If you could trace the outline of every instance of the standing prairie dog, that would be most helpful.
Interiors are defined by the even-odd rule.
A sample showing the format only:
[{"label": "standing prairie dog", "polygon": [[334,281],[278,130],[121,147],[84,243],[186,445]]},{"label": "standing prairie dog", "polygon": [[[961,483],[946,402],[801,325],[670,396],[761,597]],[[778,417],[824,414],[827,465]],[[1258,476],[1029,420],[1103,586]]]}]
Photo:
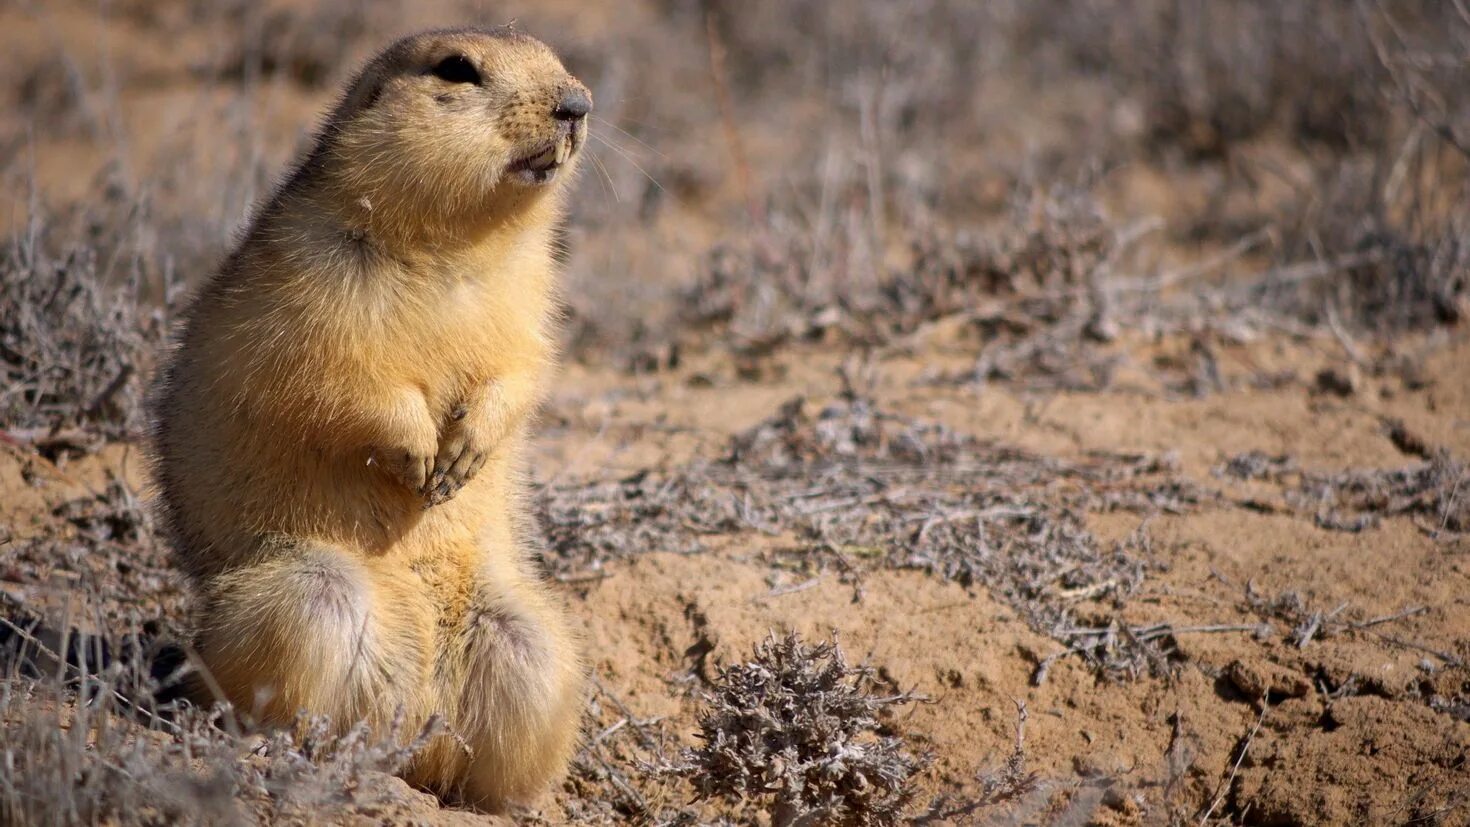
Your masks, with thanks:
[{"label": "standing prairie dog", "polygon": [[527,560],[531,531],[522,469],[527,418],[536,408],[555,357],[554,226],[561,220],[565,184],[585,139],[591,96],[542,42],[506,29],[425,32],[393,43],[356,77],[319,132],[314,148],[256,216],[239,246],[191,304],[181,339],[155,393],[155,475],[180,565],[196,586],[200,608],[197,648],[210,683],[242,712],[267,725],[289,723],[300,709],[329,716],[343,729],[364,718],[381,730],[401,708],[410,728],[441,715],[454,734],[436,739],[405,772],[411,782],[492,812],[535,795],[564,769],[579,728],[583,670],[563,609]]}]

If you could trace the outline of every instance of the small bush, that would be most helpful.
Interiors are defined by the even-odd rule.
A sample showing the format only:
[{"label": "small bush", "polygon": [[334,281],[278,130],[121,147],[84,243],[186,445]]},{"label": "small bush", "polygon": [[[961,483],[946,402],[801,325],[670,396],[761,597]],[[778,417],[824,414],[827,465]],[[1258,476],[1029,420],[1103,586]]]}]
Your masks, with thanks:
[{"label": "small bush", "polygon": [[885,709],[917,700],[913,694],[879,696],[874,672],[866,666],[850,667],[835,640],[808,646],[790,632],[783,638],[770,637],[755,648],[752,660],[720,669],[699,720],[701,746],[686,751],[679,772],[690,779],[701,798],[720,798],[732,802],[755,802],[767,809],[774,824],[889,824],[902,814],[914,795],[913,778],[927,766],[929,758],[906,751],[902,739],[890,733],[878,720]]}]

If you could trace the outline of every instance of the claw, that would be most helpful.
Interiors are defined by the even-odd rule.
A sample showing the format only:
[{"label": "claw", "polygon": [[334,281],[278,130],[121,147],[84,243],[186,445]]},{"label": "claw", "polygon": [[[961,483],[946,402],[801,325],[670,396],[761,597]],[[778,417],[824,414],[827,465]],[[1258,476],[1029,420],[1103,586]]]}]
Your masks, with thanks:
[{"label": "claw", "polygon": [[441,433],[439,448],[432,458],[420,492],[428,506],[436,505],[453,498],[477,473],[485,463],[486,449],[478,440],[476,434],[466,423],[467,411],[462,408],[456,408],[449,414],[449,419]]}]

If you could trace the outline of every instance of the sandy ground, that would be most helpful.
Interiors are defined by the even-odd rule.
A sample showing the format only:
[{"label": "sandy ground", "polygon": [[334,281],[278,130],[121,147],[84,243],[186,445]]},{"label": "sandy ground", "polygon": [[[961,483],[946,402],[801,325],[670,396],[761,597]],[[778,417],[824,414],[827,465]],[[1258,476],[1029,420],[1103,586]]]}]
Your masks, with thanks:
[{"label": "sandy ground", "polygon": [[[563,592],[585,635],[595,688],[588,735],[599,740],[583,762],[610,770],[579,774],[525,817],[553,822],[685,806],[689,790],[646,774],[637,760],[690,743],[709,666],[743,660],[766,635],[792,629],[813,640],[835,634],[852,661],[867,659],[887,684],[928,698],[898,711],[889,724],[935,762],[917,781],[920,800],[971,801],[1016,747],[1018,708],[1025,707],[1024,766],[1040,783],[1014,800],[937,820],[1136,824],[1220,818],[1254,824],[1470,824],[1470,538],[1445,523],[1470,495],[1463,467],[1424,509],[1392,503],[1361,509],[1379,516],[1351,532],[1295,499],[1301,475],[1422,468],[1431,457],[1470,458],[1470,336],[1454,328],[1405,336],[1391,347],[1416,358],[1414,377],[1369,370],[1332,335],[1261,334],[1212,346],[1221,381],[1213,393],[1185,394],[1161,377],[1193,358],[1189,334],[1148,334],[1120,318],[1121,335],[1105,348],[1118,367],[1102,390],[1041,390],[1003,381],[956,389],[924,378],[971,364],[978,344],[965,331],[935,325],[867,359],[862,394],[876,409],[1050,461],[1084,463],[1099,453],[1164,457],[1169,482],[1195,492],[1180,509],[1087,508],[1077,514],[1100,548],[1126,548],[1142,575],[1130,589],[1056,587],[1055,603],[1124,652],[1132,635],[1151,643],[1135,675],[1100,668],[1029,618],[1017,600],[990,587],[869,561],[797,560],[804,543],[794,528],[733,530],[702,537],[702,552],[652,546],[609,557],[593,570],[561,569]],[[282,162],[330,95],[330,87],[267,84],[245,104],[189,68],[218,59],[221,30],[174,40],[167,16],[99,15],[91,5],[59,3],[42,15],[30,7],[0,6],[0,41],[27,67],[56,44],[85,57],[100,42],[126,71],[120,86],[88,99],[105,114],[14,144],[47,203],[59,207],[93,197],[100,170],[124,162],[170,216],[196,211],[225,228],[238,221],[261,182],[192,173]],[[590,486],[719,461],[735,436],[761,425],[797,396],[815,410],[841,399],[855,347],[823,342],[787,345],[761,357],[758,371],[736,370],[721,348],[691,351],[674,366],[643,374],[573,351],[543,415],[533,472],[540,484]],[[733,177],[681,169],[681,148],[669,147],[671,206],[644,228],[631,228],[622,206],[572,228],[574,310],[588,312],[576,292],[591,271],[634,281],[690,270],[740,199]],[[46,530],[59,504],[101,490],[114,475],[147,496],[140,447],[118,443],[52,464],[9,442],[0,455],[0,526],[13,544]],[[0,561],[0,588],[33,606],[55,605],[67,589],[66,575]],[[215,114],[263,137],[255,147],[226,141],[181,163],[190,174],[170,174],[160,160],[223,127]],[[1119,175],[1113,192],[1152,210],[1193,192],[1187,182],[1163,196],[1156,169]],[[537,20],[567,26],[569,41],[586,44],[602,18],[554,6]],[[417,795],[395,816],[437,823],[480,821]],[[1255,451],[1283,471],[1248,480],[1221,471],[1224,463]],[[181,611],[177,584],[150,590],[134,607],[145,616]],[[586,172],[585,192],[640,179],[623,167],[605,182]],[[718,140],[714,126],[685,133],[689,140]],[[6,204],[13,227],[25,198]],[[1338,390],[1322,370],[1352,380]],[[729,812],[709,804],[701,819]],[[1040,130],[1060,128],[1042,112]],[[635,23],[654,13],[637,4]]]},{"label": "sandy ground", "polygon": [[[1356,534],[1324,529],[1307,517],[1214,503],[1178,516],[1092,515],[1087,526],[1106,542],[1145,530],[1149,573],[1121,611],[1095,610],[1131,628],[1171,625],[1170,658],[1178,663],[1167,678],[1104,679],[1078,657],[1059,657],[1038,687],[1037,666],[1066,647],[1033,629],[1001,600],[919,572],[865,571],[857,588],[835,572],[795,573],[765,553],[782,541],[752,533],[720,539],[703,554],[685,555],[654,548],[603,568],[601,579],[567,588],[600,689],[674,737],[690,737],[694,653],[706,648],[711,663],[739,660],[770,631],[792,629],[817,639],[835,632],[849,654],[867,658],[888,680],[932,699],[904,713],[902,728],[937,757],[925,789],[963,794],[1011,752],[1018,701],[1026,706],[1025,760],[1052,795],[1084,796],[1095,823],[1141,823],[1172,804],[1222,800],[1252,823],[1381,823],[1451,805],[1468,781],[1470,574],[1465,540],[1437,541],[1425,520],[1397,516]],[[1030,400],[994,387],[977,396],[907,394],[904,365],[879,366],[879,401],[947,423],[962,431],[1064,459],[1097,451],[1178,452],[1182,477],[1225,490],[1239,488],[1209,476],[1221,458],[1249,451],[1291,456],[1310,469],[1411,466],[1383,433],[1384,417],[1402,417],[1423,438],[1461,453],[1469,449],[1470,342],[1447,343],[1429,361],[1429,386],[1417,392],[1370,386],[1350,399],[1326,398],[1305,387],[1225,393],[1200,402],[1125,392]],[[564,374],[548,410],[537,470],[545,478],[618,477],[694,454],[755,423],[789,396],[820,398],[836,393],[835,354],[819,351],[792,356],[801,380],[692,389],[679,373],[629,383],[574,369]],[[111,450],[66,468],[77,487],[8,455],[0,467],[7,521],[20,536],[54,504],[86,493],[110,468],[144,488],[135,452]],[[1305,646],[1293,643],[1291,623],[1251,604],[1248,594],[1275,596],[1287,591],[1330,618]],[[1274,356],[1308,374],[1325,356],[1308,349],[1279,348]],[[1268,503],[1278,492],[1259,484],[1250,494]],[[623,402],[623,385],[636,386],[636,402]]]}]

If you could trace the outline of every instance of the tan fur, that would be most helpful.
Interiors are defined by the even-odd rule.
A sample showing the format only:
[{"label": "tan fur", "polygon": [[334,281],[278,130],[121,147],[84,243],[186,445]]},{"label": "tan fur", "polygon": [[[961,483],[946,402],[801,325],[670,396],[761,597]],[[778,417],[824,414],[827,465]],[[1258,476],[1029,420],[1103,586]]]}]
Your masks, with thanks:
[{"label": "tan fur", "polygon": [[[493,811],[536,794],[565,767],[578,728],[583,677],[576,642],[557,599],[532,571],[521,465],[527,418],[536,408],[554,357],[553,236],[567,175],[586,134],[584,121],[551,115],[559,99],[583,88],[542,43],[501,29],[422,33],[396,43],[366,66],[325,124],[313,151],[258,215],[240,245],[192,304],[181,341],[155,395],[156,475],[181,566],[196,584],[201,609],[198,651],[210,676],[237,708],[265,724],[288,723],[300,708],[331,716],[343,729],[362,718],[383,726],[401,707],[411,728],[440,714],[458,736],[437,739],[409,770],[410,781]],[[544,183],[516,163],[559,143],[572,157]],[[433,74],[433,66],[457,53],[477,67],[482,83],[454,83]]]}]

